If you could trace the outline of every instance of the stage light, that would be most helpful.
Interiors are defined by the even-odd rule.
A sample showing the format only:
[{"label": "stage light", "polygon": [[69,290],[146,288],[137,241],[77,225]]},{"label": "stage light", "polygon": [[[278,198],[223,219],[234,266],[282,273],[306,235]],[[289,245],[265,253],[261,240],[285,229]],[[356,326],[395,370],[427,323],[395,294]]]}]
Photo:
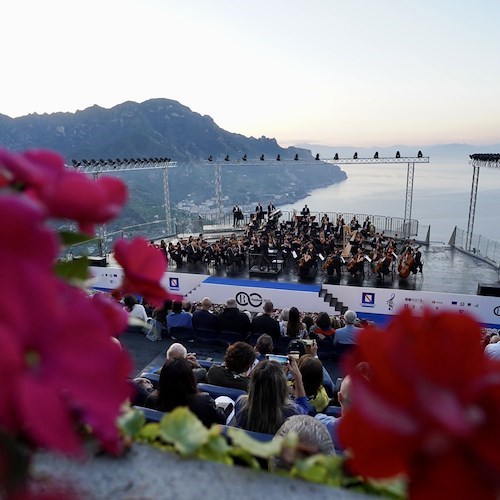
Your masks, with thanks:
[{"label": "stage light", "polygon": [[209,155],[208,160],[210,162],[214,161],[213,160],[213,159],[212,155]]},{"label": "stage light", "polygon": [[315,160],[318,161],[320,160],[320,156],[318,152],[315,157]]},{"label": "stage light", "polygon": [[298,161],[299,159],[299,158],[298,154],[295,154],[294,159],[294,161]]},{"label": "stage light", "polygon": [[277,161],[281,161],[281,158],[279,153],[276,158]]},{"label": "stage light", "polygon": [[229,156],[230,155],[226,155],[224,159],[224,161],[230,161]]},{"label": "stage light", "polygon": [[171,162],[171,158],[166,158],[166,162],[169,163]]},{"label": "stage light", "polygon": [[339,160],[339,156],[337,152],[334,157],[334,160]]},{"label": "stage light", "polygon": [[378,159],[379,157],[379,153],[377,152],[375,152],[374,157],[374,159]]},{"label": "stage light", "polygon": [[353,156],[353,159],[357,159],[358,157],[358,155],[356,151]]},{"label": "stage light", "polygon": [[264,161],[265,159],[265,158],[264,154],[261,154],[260,159],[260,161]]},{"label": "stage light", "polygon": [[398,150],[396,153],[396,158],[400,158],[401,156],[400,157],[400,153]]},{"label": "stage light", "polygon": [[244,156],[242,158],[243,161],[247,161],[247,156],[245,153]]},{"label": "stage light", "polygon": [[418,158],[422,158],[423,156],[422,152],[419,150],[418,153]]}]

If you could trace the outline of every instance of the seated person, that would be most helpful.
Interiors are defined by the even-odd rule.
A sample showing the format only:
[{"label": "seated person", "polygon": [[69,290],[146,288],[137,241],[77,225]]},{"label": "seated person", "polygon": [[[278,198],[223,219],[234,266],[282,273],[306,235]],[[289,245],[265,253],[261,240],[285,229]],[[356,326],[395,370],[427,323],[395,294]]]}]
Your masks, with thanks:
[{"label": "seated person", "polygon": [[331,319],[329,315],[325,312],[319,313],[315,323],[309,330],[309,338],[314,339],[318,339],[322,340],[327,339],[333,340],[335,334],[335,330],[331,326]]},{"label": "seated person", "polygon": [[217,315],[211,312],[212,303],[209,297],[204,297],[201,302],[201,308],[195,311],[192,316],[192,324],[195,329],[205,329],[217,331],[218,329],[218,322]]},{"label": "seated person", "polygon": [[213,365],[209,370],[207,379],[209,384],[225,387],[239,389],[247,391],[249,383],[248,374],[254,362],[256,355],[252,346],[244,342],[236,342],[228,347],[224,356],[224,361],[222,365]]},{"label": "seated person", "polygon": [[[292,432],[298,434],[299,446],[298,453],[301,455],[293,457],[296,459],[309,457],[316,454],[335,455],[335,449],[331,438],[325,426],[311,416],[307,415],[293,415],[285,420],[281,427],[277,431],[276,436],[283,437]],[[271,470],[290,470],[293,464],[288,462],[284,454],[278,457],[275,456],[271,457],[269,466]]]},{"label": "seated person", "polygon": [[[293,357],[289,356],[289,364],[284,366],[274,361],[265,360],[259,363],[252,372],[248,389],[248,395],[240,396],[235,405],[235,418],[237,426],[247,430],[268,434],[275,434],[279,428],[288,417],[299,414],[308,414],[309,406],[305,393],[301,375],[297,362]],[[292,375],[294,381],[295,401],[290,400],[286,372]]]},{"label": "seated person", "polygon": [[257,354],[256,361],[254,365],[257,363],[266,359],[266,354],[272,354],[274,349],[273,340],[271,336],[266,334],[262,334],[257,340],[255,347],[255,350]]},{"label": "seated person", "polygon": [[192,315],[183,310],[181,301],[174,301],[172,304],[172,312],[167,315],[166,322],[169,333],[172,327],[177,327],[192,328]]},{"label": "seated person", "polygon": [[207,381],[207,370],[201,366],[198,362],[194,353],[188,353],[186,347],[179,343],[173,343],[168,349],[166,353],[166,359],[182,358],[186,359],[189,363],[193,371],[197,383]]},{"label": "seated person", "polygon": [[306,395],[310,404],[314,409],[313,413],[324,411],[331,401],[323,385],[323,366],[321,362],[318,358],[308,354],[301,356],[298,362],[299,369],[302,375],[303,382]]},{"label": "seated person", "polygon": [[187,406],[202,422],[207,428],[214,424],[225,424],[226,420],[224,413],[221,409],[217,408],[215,402],[208,393],[200,393],[197,388],[195,379],[192,368],[187,360],[183,358],[174,358],[166,361],[161,370],[160,375],[158,389],[150,393],[146,399],[146,406],[164,412],[168,412],[180,406]]}]

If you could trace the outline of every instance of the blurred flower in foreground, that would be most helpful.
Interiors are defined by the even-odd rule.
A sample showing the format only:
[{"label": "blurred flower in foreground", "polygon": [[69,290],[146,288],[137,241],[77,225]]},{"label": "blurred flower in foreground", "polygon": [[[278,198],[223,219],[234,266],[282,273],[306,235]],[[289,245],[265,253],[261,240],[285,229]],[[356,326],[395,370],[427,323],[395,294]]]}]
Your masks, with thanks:
[{"label": "blurred flower in foreground", "polygon": [[167,264],[165,256],[159,249],[149,245],[145,239],[140,238],[136,238],[129,242],[125,240],[119,240],[115,243],[114,250],[115,259],[123,268],[125,275],[120,290],[124,293],[135,293],[143,296],[150,303],[157,306],[163,305],[164,300],[174,297],[159,284],[166,270]]},{"label": "blurred flower in foreground", "polygon": [[[462,314],[425,312],[424,317],[415,317],[406,310],[397,316],[384,331],[369,327],[360,333],[357,349],[348,362],[352,380],[353,404],[342,418],[339,431],[342,440],[352,455],[347,465],[353,473],[372,478],[390,477],[402,473],[408,476],[410,499],[454,498],[496,499],[500,489],[500,364],[487,360],[482,351],[480,326],[470,317]],[[370,380],[354,367],[361,361],[368,362],[370,369]]]}]

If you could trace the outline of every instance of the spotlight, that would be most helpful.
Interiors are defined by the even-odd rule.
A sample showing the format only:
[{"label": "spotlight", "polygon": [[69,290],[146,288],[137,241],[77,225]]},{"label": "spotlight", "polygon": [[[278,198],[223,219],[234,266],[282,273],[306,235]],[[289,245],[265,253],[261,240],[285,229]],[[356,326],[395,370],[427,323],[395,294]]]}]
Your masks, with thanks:
[{"label": "spotlight", "polygon": [[224,159],[224,161],[230,161],[229,156],[230,155],[226,155]]},{"label": "spotlight", "polygon": [[318,152],[315,157],[315,160],[318,161],[320,160],[320,156]]},{"label": "spotlight", "polygon": [[213,160],[213,159],[212,155],[209,155],[208,160],[210,162],[214,161]]},{"label": "spotlight", "polygon": [[397,151],[396,154],[396,158],[400,158],[401,156],[399,151]]},{"label": "spotlight", "polygon": [[299,159],[299,158],[298,154],[295,154],[294,159],[294,161],[298,161]]},{"label": "spotlight", "polygon": [[423,156],[422,152],[419,150],[418,153],[417,157],[420,158],[424,157]]},{"label": "spotlight", "polygon": [[379,157],[379,153],[377,152],[375,152],[374,157],[374,159],[378,159]]},{"label": "spotlight", "polygon": [[76,167],[77,167],[79,162],[75,159],[73,159],[72,162],[73,166]]},{"label": "spotlight", "polygon": [[265,158],[264,154],[261,154],[260,159],[260,161],[264,161],[265,159]]},{"label": "spotlight", "polygon": [[166,162],[169,163],[171,162],[171,158],[166,158]]},{"label": "spotlight", "polygon": [[339,156],[337,152],[334,157],[334,160],[339,160]]},{"label": "spotlight", "polygon": [[358,159],[358,154],[356,151],[353,156],[353,159]]},{"label": "spotlight", "polygon": [[243,161],[247,161],[247,156],[245,153],[244,156],[242,158]]}]

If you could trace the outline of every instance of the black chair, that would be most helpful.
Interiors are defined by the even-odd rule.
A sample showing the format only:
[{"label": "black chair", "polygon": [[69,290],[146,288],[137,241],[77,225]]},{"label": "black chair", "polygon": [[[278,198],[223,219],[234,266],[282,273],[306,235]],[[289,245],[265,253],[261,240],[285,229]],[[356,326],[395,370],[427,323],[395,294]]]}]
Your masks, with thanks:
[{"label": "black chair", "polygon": [[263,334],[259,333],[251,333],[249,337],[246,339],[247,343],[252,344],[250,345],[255,346],[259,337]]},{"label": "black chair", "polygon": [[244,390],[233,388],[231,388],[204,383],[198,383],[197,388],[202,392],[207,392],[214,399],[220,396],[226,396],[230,398],[235,402],[239,396],[247,394]]},{"label": "black chair", "polygon": [[194,342],[195,338],[195,334],[193,328],[181,327],[171,327],[169,331],[171,337],[175,340],[181,343],[188,342]]},{"label": "black chair", "polygon": [[245,341],[246,340],[245,336],[238,332],[225,331],[221,331],[219,334],[219,344],[224,346],[226,347],[231,344],[241,341]]},{"label": "black chair", "polygon": [[283,354],[283,355],[287,354],[289,344],[293,339],[289,337],[285,336],[281,336],[277,342],[277,344],[275,347],[276,352],[279,354]]},{"label": "black chair", "polygon": [[333,359],[335,352],[335,347],[332,341],[325,339],[318,339],[317,342],[318,350],[317,354],[320,359]]},{"label": "black chair", "polygon": [[211,329],[203,329],[199,328],[194,330],[195,341],[206,344],[210,344],[214,345],[219,344],[219,332],[215,330]]}]

